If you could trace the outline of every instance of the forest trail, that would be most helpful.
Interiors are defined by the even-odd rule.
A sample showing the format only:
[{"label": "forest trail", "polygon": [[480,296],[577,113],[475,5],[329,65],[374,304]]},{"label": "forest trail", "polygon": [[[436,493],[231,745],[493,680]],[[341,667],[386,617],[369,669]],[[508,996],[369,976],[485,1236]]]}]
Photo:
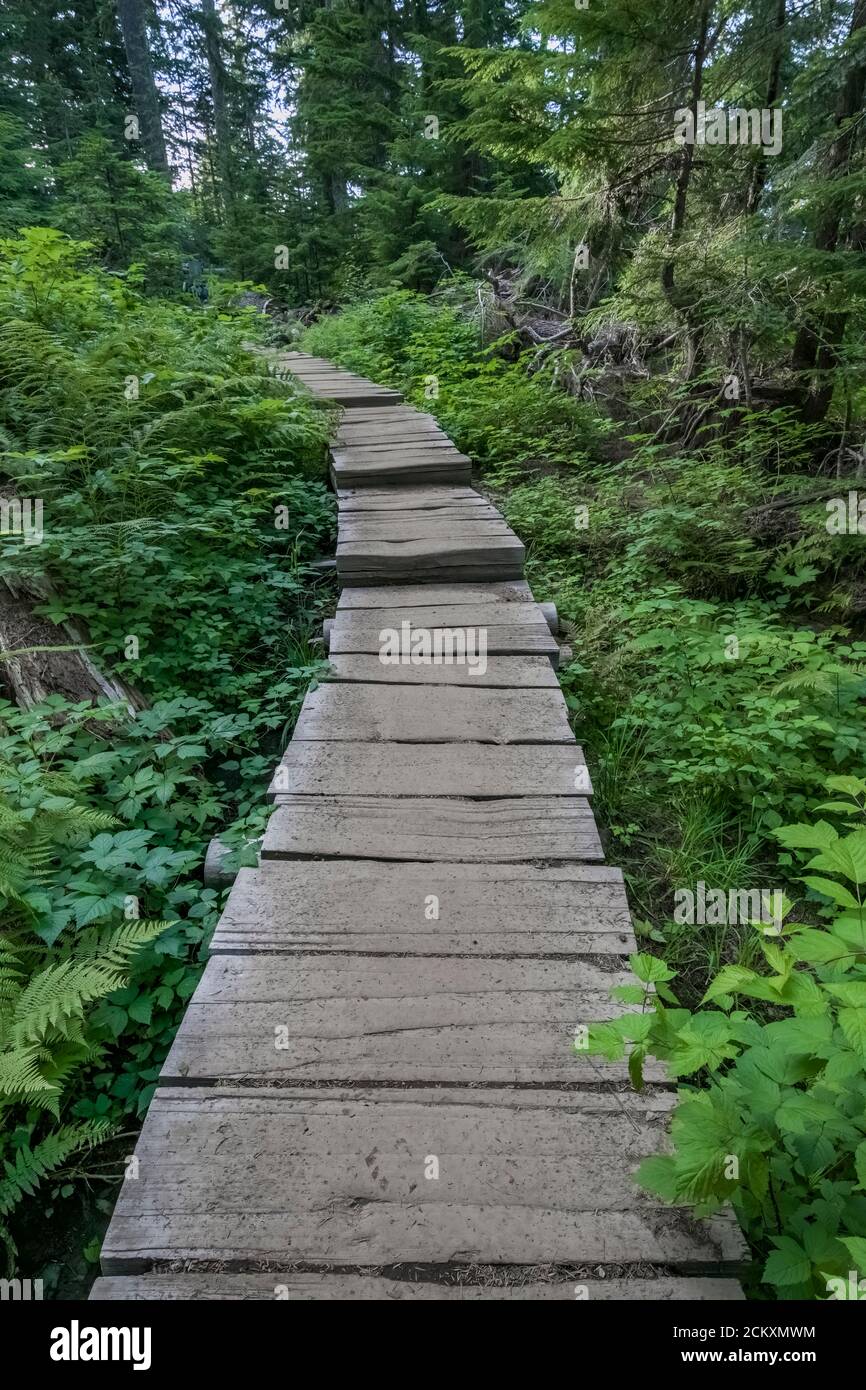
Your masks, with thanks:
[{"label": "forest trail", "polygon": [[[636,949],[620,870],[606,865],[589,800],[590,782],[554,672],[560,652],[544,611],[523,579],[524,548],[497,510],[469,486],[469,464],[430,416],[402,404],[398,393],[295,352],[277,359],[316,395],[344,406],[330,463],[339,506],[338,573],[343,588],[329,638],[332,677],[308,695],[270,791],[276,803],[258,869],[241,869],[212,943],[211,956],[165,1065],[105,1241],[93,1299],[737,1299],[744,1247],[732,1218],[697,1222],[639,1190],[631,1177],[641,1157],[660,1148],[674,1094],[655,1071],[637,1096],[622,1066],[573,1056],[575,1032],[612,1012],[608,988],[628,979],[624,958]],[[458,663],[434,659],[455,633],[466,646]]]}]

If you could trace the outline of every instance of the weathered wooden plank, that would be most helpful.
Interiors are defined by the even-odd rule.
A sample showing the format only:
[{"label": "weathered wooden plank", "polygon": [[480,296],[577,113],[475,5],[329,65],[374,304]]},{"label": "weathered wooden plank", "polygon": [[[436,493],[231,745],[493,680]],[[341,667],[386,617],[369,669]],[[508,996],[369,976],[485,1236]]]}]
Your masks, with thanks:
[{"label": "weathered wooden plank", "polygon": [[461,461],[462,456],[442,454],[443,461],[435,463],[402,458],[391,460],[367,460],[357,463],[331,462],[331,474],[334,485],[398,483],[448,483],[461,484],[470,482],[471,468],[469,461]]},{"label": "weathered wooden plank", "polygon": [[323,400],[330,401],[340,404],[345,408],[357,407],[371,400],[375,400],[384,403],[399,402],[402,398],[398,392],[374,391],[362,387],[344,386],[340,385],[321,389],[309,386],[312,394]]},{"label": "weathered wooden plank", "polygon": [[492,1271],[478,1271],[479,1277],[492,1279],[490,1283],[421,1282],[416,1279],[417,1271],[408,1269],[405,1279],[386,1279],[375,1275],[301,1272],[292,1269],[259,1274],[186,1274],[166,1273],[105,1277],[96,1280],[89,1295],[90,1301],[265,1301],[269,1300],[316,1301],[584,1301],[744,1301],[744,1295],[737,1280],[721,1277],[602,1279],[551,1278],[547,1281],[497,1282]]},{"label": "weathered wooden plank", "polygon": [[[742,1259],[742,1242],[728,1219],[698,1222],[639,1191],[631,1176],[641,1156],[662,1146],[666,1103],[648,1098],[534,1092],[515,1107],[513,1093],[437,1090],[432,1105],[405,1091],[330,1093],[306,1090],[186,1089],[156,1091],[138,1146],[138,1181],[125,1183],[101,1253],[104,1273],[143,1270],[151,1261],[257,1261],[364,1266],[414,1262],[427,1264],[652,1263],[688,1271],[729,1269]],[[429,1179],[431,1157],[438,1161],[439,1178]]]},{"label": "weathered wooden plank", "polygon": [[[323,950],[456,955],[560,956],[607,953],[621,955],[636,950],[621,871],[601,865],[551,865],[388,862],[337,858],[327,861],[264,858],[258,869],[240,869],[209,948],[212,955],[228,952]],[[271,852],[278,854],[284,830],[273,822],[292,813],[281,807],[272,819]],[[438,917],[431,919],[432,895]]]},{"label": "weathered wooden plank", "polygon": [[375,446],[379,445],[400,446],[411,443],[452,442],[446,434],[432,423],[403,421],[390,424],[362,425],[347,424],[341,427],[332,439],[332,447],[349,448],[356,446]]},{"label": "weathered wooden plank", "polygon": [[[405,796],[354,794],[348,787],[344,795],[329,776],[329,789],[337,795],[276,794],[278,809],[271,818],[263,843],[262,856],[276,858],[301,855],[349,855],[363,858],[499,863],[533,860],[599,861],[604,857],[592,812],[585,796],[504,796],[477,801],[447,796]],[[339,761],[331,754],[328,762],[340,769]],[[414,792],[428,789],[416,780]]]},{"label": "weathered wooden plank", "polygon": [[527,688],[557,688],[558,684],[550,655],[498,655],[495,637],[493,643],[488,642],[488,653],[485,670],[461,664],[394,665],[382,663],[377,651],[346,654],[335,653],[331,645],[327,679],[342,682],[380,682],[393,685],[450,685],[510,689]]},{"label": "weathered wooden plank", "polygon": [[326,402],[332,402],[345,408],[357,407],[372,399],[386,404],[399,401],[402,397],[397,393],[380,391],[376,392],[370,391],[363,387],[339,386],[319,390],[312,386],[303,383],[315,398]]},{"label": "weathered wooden plank", "polygon": [[611,1015],[610,987],[629,983],[629,972],[596,964],[609,958],[581,956],[553,960],[535,957],[460,957],[459,968],[451,956],[387,957],[332,952],[305,956],[301,954],[214,955],[208,962],[162,1069],[162,1084],[202,1081],[311,1080],[321,1084],[371,1082],[472,1085],[480,1081],[504,1085],[595,1082],[612,1073],[625,1080],[625,1067],[573,1055],[574,1031]]},{"label": "weathered wooden plank", "polygon": [[379,541],[388,546],[403,545],[416,541],[431,541],[437,544],[445,538],[450,545],[460,541],[482,548],[491,539],[517,540],[511,528],[501,519],[456,520],[436,515],[414,520],[406,519],[405,514],[393,514],[385,519],[356,521],[340,518],[338,529],[338,545],[344,547],[353,543],[363,546],[371,543],[374,548]]},{"label": "weathered wooden plank", "polygon": [[387,418],[391,420],[431,420],[435,418],[427,412],[423,412],[408,403],[403,402],[392,412],[386,408],[374,406],[362,408],[352,413],[351,417],[343,416],[340,424],[360,422],[380,422]]},{"label": "weathered wooden plank", "polygon": [[470,460],[449,442],[444,445],[414,446],[403,446],[391,448],[366,449],[331,449],[332,467],[337,475],[344,475],[348,471],[373,473],[400,466],[415,465],[416,471],[423,466],[442,468],[449,466],[469,466]]},{"label": "weathered wooden plank", "polygon": [[489,504],[476,505],[470,503],[465,506],[434,507],[392,508],[375,511],[338,511],[338,520],[341,528],[364,526],[388,526],[402,530],[411,525],[447,527],[462,523],[496,522],[505,525],[504,519],[498,509]]},{"label": "weathered wooden plank", "polygon": [[347,586],[342,589],[338,602],[338,609],[373,609],[399,607],[425,607],[446,605],[461,609],[505,602],[524,604],[534,602],[531,588],[524,579],[468,584],[441,583],[435,586],[413,583],[397,586]]},{"label": "weathered wooden plank", "polygon": [[508,525],[496,508],[490,505],[477,506],[471,504],[465,507],[398,509],[361,512],[338,512],[338,525],[342,539],[403,538],[413,531],[421,535],[431,534],[452,536],[458,534],[481,536],[493,532],[495,527],[502,529]]},{"label": "weathered wooden plank", "polygon": [[[489,655],[498,654],[545,656],[554,663],[558,660],[559,649],[546,624],[515,623],[483,627],[486,650]],[[384,640],[379,638],[383,628],[374,625],[361,623],[351,626],[335,626],[330,635],[329,652],[334,655],[353,653],[379,654]],[[430,633],[429,641],[454,641],[446,636],[448,632],[454,633],[461,626],[455,623],[448,628],[438,627],[427,628],[413,627],[413,635],[425,630]],[[412,670],[411,664],[401,665],[394,670]],[[472,640],[478,642],[478,625],[474,625],[475,634]]]},{"label": "weathered wooden plank", "polygon": [[466,743],[406,744],[354,742],[318,742],[295,740],[290,743],[272,779],[269,793],[387,797],[417,796],[486,798],[555,797],[591,793],[591,786],[582,749],[576,745],[499,745]]},{"label": "weathered wooden plank", "polygon": [[[338,541],[337,554],[347,569],[368,567],[372,560],[381,565],[394,565],[406,558],[423,558],[428,565],[439,563],[446,565],[456,563],[482,565],[488,555],[490,564],[498,566],[514,563],[523,564],[524,546],[513,533],[488,535],[477,541],[467,538],[451,539],[446,535],[433,535],[425,539],[398,541],[382,539],[374,541]],[[442,526],[441,531],[447,531],[447,526]],[[515,578],[523,577],[516,573]]]},{"label": "weathered wooden plank", "polygon": [[381,455],[397,454],[410,457],[425,457],[429,455],[454,454],[463,459],[465,458],[447,436],[433,436],[425,434],[408,442],[381,440],[374,442],[369,442],[341,445],[335,443],[331,445],[331,456],[335,461],[341,459],[351,461],[377,458]]},{"label": "weathered wooden plank", "polygon": [[354,573],[375,574],[404,573],[407,579],[415,571],[435,573],[457,568],[463,571],[476,571],[479,578],[483,578],[486,571],[494,571],[492,578],[521,577],[525,552],[522,544],[513,534],[488,535],[481,540],[438,538],[433,536],[423,539],[400,541],[379,540],[363,541],[337,541],[337,573],[350,576]]},{"label": "weathered wooden plank", "polygon": [[487,629],[499,625],[524,626],[531,630],[545,628],[550,636],[550,630],[540,606],[533,602],[493,601],[481,604],[428,602],[414,605],[388,604],[366,609],[353,609],[346,606],[338,608],[334,629],[343,632],[375,630],[377,635],[384,628],[399,628],[403,622],[410,622],[413,630],[418,629],[483,627]]},{"label": "weathered wooden plank", "polygon": [[437,690],[425,686],[395,687],[374,683],[363,685],[328,682],[307,693],[292,736],[296,740],[363,741],[411,743],[575,744],[564,699],[559,690],[494,690],[482,688],[446,687]]},{"label": "weathered wooden plank", "polygon": [[[392,519],[457,521],[498,520],[503,518],[497,508],[479,498],[477,502],[469,500],[423,505],[408,501],[403,505],[375,505],[356,507],[351,503],[347,507],[339,503],[338,516],[340,523],[359,522],[363,521],[382,522]],[[393,491],[423,493],[424,489],[398,489]],[[449,489],[430,489],[445,491]]]},{"label": "weathered wooden plank", "polygon": [[429,508],[446,508],[476,506],[487,507],[487,499],[470,487],[461,486],[429,485],[406,487],[392,485],[385,487],[341,487],[337,489],[338,507],[339,513],[368,512]]}]

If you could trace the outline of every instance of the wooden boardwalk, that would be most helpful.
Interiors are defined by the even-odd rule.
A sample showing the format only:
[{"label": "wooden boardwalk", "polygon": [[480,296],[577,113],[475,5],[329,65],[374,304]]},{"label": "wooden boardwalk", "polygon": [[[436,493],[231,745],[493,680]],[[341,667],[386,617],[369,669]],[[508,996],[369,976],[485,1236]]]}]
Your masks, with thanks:
[{"label": "wooden boardwalk", "polygon": [[[95,1299],[738,1299],[742,1238],[728,1217],[699,1223],[640,1192],[631,1176],[641,1157],[662,1147],[673,1097],[658,1071],[641,1097],[631,1091],[623,1067],[572,1055],[575,1029],[610,1015],[609,988],[627,977],[625,957],[636,949],[620,871],[606,866],[589,799],[591,785],[554,673],[559,646],[522,576],[524,548],[496,509],[468,486],[469,465],[430,417],[400,404],[400,395],[311,357],[287,353],[279,360],[316,394],[345,406],[332,451],[332,476],[339,503],[338,573],[343,586],[330,637],[331,678],[309,694],[270,790],[276,803],[258,869],[241,869],[215,934],[209,962],[170,1052],[105,1241]],[[396,659],[382,660],[391,633],[401,637]],[[435,660],[456,648],[462,660]]]}]

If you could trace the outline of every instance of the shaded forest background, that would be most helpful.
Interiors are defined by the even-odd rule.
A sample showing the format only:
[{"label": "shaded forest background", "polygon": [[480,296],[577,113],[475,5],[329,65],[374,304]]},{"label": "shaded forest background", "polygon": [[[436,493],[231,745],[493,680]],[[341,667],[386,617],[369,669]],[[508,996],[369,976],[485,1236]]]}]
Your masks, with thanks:
[{"label": "shaded forest background", "polygon": [[[574,5],[571,0],[446,2],[335,0],[331,3],[203,3],[89,0],[67,6],[3,4],[0,106],[4,228],[49,223],[97,246],[103,265],[117,272],[139,265],[148,292],[176,295],[200,266],[265,286],[284,307],[316,309],[387,284],[428,291],[454,270],[483,275],[482,288],[524,338],[546,352],[572,347],[577,379],[611,361],[641,376],[670,371],[716,384],[733,371],[746,399],[796,405],[811,423],[826,420],[834,390],[849,444],[857,415],[863,336],[855,319],[863,288],[863,182],[864,6],[861,0],[757,0],[748,6],[690,0]],[[785,120],[780,154],[747,145],[675,145],[674,111],[700,101],[712,106],[781,110]]]}]

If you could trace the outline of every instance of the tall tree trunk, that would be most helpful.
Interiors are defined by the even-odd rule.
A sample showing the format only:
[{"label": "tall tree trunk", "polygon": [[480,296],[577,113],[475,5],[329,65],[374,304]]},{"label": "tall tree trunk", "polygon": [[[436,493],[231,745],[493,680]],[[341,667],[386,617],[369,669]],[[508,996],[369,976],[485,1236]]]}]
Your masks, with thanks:
[{"label": "tall tree trunk", "polygon": [[221,48],[222,24],[213,0],[202,0],[203,29],[213,108],[217,163],[222,185],[222,201],[228,214],[233,200],[231,137],[231,129],[228,117],[225,68]]},{"label": "tall tree trunk", "polygon": [[[780,94],[784,34],[786,23],[786,0],[777,0],[773,51],[766,92],[765,107],[770,110],[775,106]],[[763,148],[759,148],[756,153],[747,197],[746,210],[750,216],[757,211],[766,178],[767,166]]]},{"label": "tall tree trunk", "polygon": [[[831,403],[834,388],[833,371],[837,365],[849,315],[847,311],[820,313],[799,327],[792,354],[792,366],[795,371],[813,374],[801,406],[803,418],[810,423],[819,423],[824,420]],[[834,118],[837,134],[829,148],[824,168],[825,175],[829,180],[845,173],[854,144],[855,126],[853,119],[862,108],[866,89],[866,56],[849,68],[838,94]],[[839,199],[832,201],[820,218],[813,243],[818,251],[833,253],[838,245],[842,221],[842,205]],[[866,0],[856,0],[851,22],[850,36],[866,26]]]},{"label": "tall tree trunk", "polygon": [[159,99],[152,68],[143,0],[117,0],[117,8],[136,106],[146,161],[150,169],[169,178],[169,170],[160,113]]},{"label": "tall tree trunk", "polygon": [[[666,298],[672,309],[686,320],[688,337],[685,379],[693,376],[699,364],[701,352],[701,330],[688,325],[688,307],[677,292],[675,276],[675,261],[672,253],[662,266],[661,283]],[[681,162],[674,193],[674,203],[670,225],[670,246],[673,253],[685,226],[688,196],[694,158],[694,143],[683,143]],[[691,98],[689,104],[692,111],[695,136],[697,131],[697,109],[702,94],[704,65],[706,57],[711,4],[709,0],[704,0],[700,12],[698,34],[695,42]]]}]

